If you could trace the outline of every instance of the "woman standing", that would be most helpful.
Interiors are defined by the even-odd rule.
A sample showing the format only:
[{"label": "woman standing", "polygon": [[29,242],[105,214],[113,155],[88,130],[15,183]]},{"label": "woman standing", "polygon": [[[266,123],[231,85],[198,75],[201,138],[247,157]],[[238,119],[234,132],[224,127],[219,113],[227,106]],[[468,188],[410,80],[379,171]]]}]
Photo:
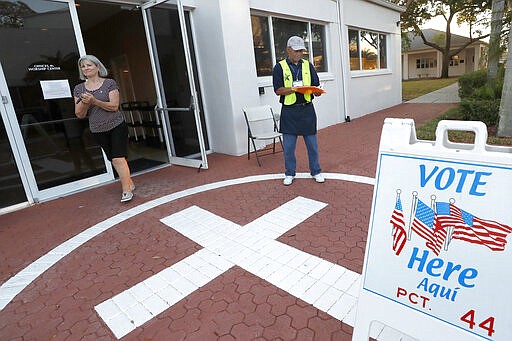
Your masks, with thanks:
[{"label": "woman standing", "polygon": [[79,78],[86,81],[75,86],[74,90],[75,106],[75,115],[79,118],[84,118],[89,115],[89,122],[90,130],[94,138],[103,150],[117,172],[122,186],[122,191],[121,202],[125,202],[130,201],[133,197],[133,191],[135,187],[130,175],[130,170],[126,159],[127,153],[127,145],[128,129],[124,119],[124,115],[119,111],[119,89],[115,80],[103,77],[107,76],[107,71],[105,67],[98,58],[92,55],[84,55],[78,61]]}]

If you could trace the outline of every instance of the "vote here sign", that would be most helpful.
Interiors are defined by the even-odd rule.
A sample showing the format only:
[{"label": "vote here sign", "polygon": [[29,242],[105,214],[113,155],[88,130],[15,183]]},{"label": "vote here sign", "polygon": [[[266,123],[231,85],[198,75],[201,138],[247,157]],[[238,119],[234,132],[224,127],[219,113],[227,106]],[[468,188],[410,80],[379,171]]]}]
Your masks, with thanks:
[{"label": "vote here sign", "polygon": [[[354,335],[358,341],[362,321],[378,320],[421,340],[439,339],[449,335],[454,339],[512,340],[512,301],[511,297],[512,271],[512,217],[511,213],[512,193],[512,149],[486,146],[486,127],[480,122],[463,123],[443,121],[438,128],[436,142],[416,141],[412,120],[390,120],[384,124],[378,163],[363,275],[362,287]],[[447,130],[472,130],[478,135],[474,146],[448,142]],[[382,305],[381,313],[375,311],[375,305]]]}]

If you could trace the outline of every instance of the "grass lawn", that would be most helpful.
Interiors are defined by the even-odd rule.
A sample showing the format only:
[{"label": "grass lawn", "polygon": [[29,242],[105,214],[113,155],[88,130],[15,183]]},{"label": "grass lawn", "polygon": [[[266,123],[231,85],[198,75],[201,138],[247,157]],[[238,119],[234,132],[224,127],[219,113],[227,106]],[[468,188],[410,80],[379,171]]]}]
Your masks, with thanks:
[{"label": "grass lawn", "polygon": [[[424,79],[403,81],[402,84],[403,100],[409,100],[452,84],[458,81],[457,77],[445,79]],[[462,117],[457,108],[453,108],[432,120],[420,126],[416,127],[417,138],[423,140],[435,140],[435,132],[439,121],[444,120],[462,120]],[[474,143],[474,132],[454,131],[449,131],[448,136],[449,140],[453,142],[466,143]],[[495,133],[497,127],[488,127],[488,135],[487,144],[507,146],[512,146],[512,137],[507,137],[503,138],[497,137]]]},{"label": "grass lawn", "polygon": [[447,86],[457,82],[459,77],[452,77],[445,79],[418,79],[402,81],[402,100],[407,101],[420,96]]},{"label": "grass lawn", "polygon": [[[461,114],[459,113],[458,108],[452,108],[434,119],[416,128],[417,138],[421,140],[435,140],[435,132],[439,121],[444,120],[462,120]],[[466,143],[474,143],[475,133],[467,131],[448,131],[448,139],[453,142]],[[495,136],[495,127],[488,127],[488,135],[487,144],[491,145],[512,146],[512,137],[499,137]]]}]

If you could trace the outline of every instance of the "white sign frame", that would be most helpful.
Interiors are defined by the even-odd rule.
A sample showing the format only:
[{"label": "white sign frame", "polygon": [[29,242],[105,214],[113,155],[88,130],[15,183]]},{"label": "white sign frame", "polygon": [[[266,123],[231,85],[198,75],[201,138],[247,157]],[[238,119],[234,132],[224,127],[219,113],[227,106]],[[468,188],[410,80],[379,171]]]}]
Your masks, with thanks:
[{"label": "white sign frame", "polygon": [[[378,321],[420,340],[512,340],[512,311],[508,297],[508,284],[512,279],[509,269],[512,257],[511,234],[512,219],[507,208],[512,187],[512,148],[487,146],[487,127],[480,122],[441,121],[438,126],[435,142],[417,140],[413,121],[409,119],[386,119],[383,127],[361,287],[353,341],[368,340],[370,326],[373,321]],[[488,238],[475,233],[479,221],[491,221],[499,227],[505,226],[507,232],[503,238],[492,235]],[[475,145],[450,143],[446,134],[450,130],[469,130],[475,132]],[[432,228],[422,236],[422,224]],[[444,214],[440,209],[443,204],[450,209]],[[446,234],[443,238],[439,238],[440,230]],[[428,232],[437,237],[429,240]],[[463,235],[466,228],[472,235]],[[456,212],[464,212],[459,218]]]}]

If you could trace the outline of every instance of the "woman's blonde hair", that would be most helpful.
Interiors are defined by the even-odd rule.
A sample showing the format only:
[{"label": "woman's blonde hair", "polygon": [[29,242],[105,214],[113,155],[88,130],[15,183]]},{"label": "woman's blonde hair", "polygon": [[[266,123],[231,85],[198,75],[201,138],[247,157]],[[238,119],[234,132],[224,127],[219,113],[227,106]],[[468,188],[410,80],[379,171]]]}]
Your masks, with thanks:
[{"label": "woman's blonde hair", "polygon": [[82,80],[86,80],[86,78],[83,73],[81,69],[81,63],[86,60],[91,62],[95,64],[95,65],[99,67],[99,76],[103,77],[107,76],[108,72],[106,68],[103,64],[96,56],[92,55],[83,55],[85,56],[80,57],[77,63],[78,67],[79,74],[79,78]]}]

